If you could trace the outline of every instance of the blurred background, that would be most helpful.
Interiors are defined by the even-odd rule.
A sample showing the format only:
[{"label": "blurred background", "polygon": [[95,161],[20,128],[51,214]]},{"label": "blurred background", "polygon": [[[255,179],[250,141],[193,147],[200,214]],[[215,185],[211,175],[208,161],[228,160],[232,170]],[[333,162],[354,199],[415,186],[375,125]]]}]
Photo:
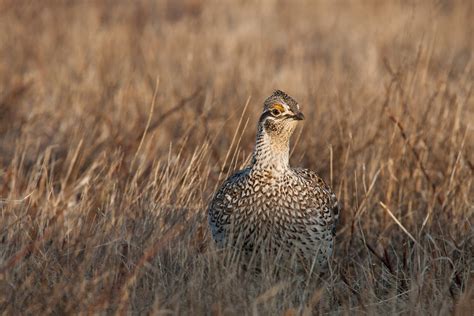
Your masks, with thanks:
[{"label": "blurred background", "polygon": [[[191,127],[187,123],[218,125],[233,116],[239,116],[247,98],[251,97],[250,109],[252,117],[245,139],[254,133],[255,115],[261,108],[262,100],[275,89],[282,89],[296,98],[310,115],[307,129],[317,135],[317,125],[333,126],[336,120],[332,111],[353,112],[356,104],[372,110],[374,102],[380,101],[393,78],[407,71],[422,70],[414,80],[422,87],[429,85],[450,85],[451,79],[472,78],[473,6],[472,1],[391,1],[387,3],[376,1],[232,1],[224,3],[217,1],[179,0],[169,1],[1,1],[0,62],[0,121],[2,163],[7,163],[11,158],[18,139],[26,139],[42,146],[66,143],[85,136],[85,141],[107,140],[107,147],[140,136],[148,115],[157,76],[160,80],[153,119],[157,120],[175,105],[199,90],[199,98],[178,109],[161,124],[159,135],[154,135],[157,155],[168,153],[169,140],[181,136]],[[235,130],[231,119],[222,131],[224,135]],[[190,134],[194,142],[201,142],[204,136],[200,132]],[[360,124],[369,124],[362,116]]]}]

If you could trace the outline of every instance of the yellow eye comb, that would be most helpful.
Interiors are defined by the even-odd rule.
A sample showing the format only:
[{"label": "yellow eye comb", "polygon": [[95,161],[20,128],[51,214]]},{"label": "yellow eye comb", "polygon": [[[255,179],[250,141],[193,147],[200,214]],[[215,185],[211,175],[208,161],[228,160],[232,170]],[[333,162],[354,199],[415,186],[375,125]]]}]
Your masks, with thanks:
[{"label": "yellow eye comb", "polygon": [[280,112],[284,112],[284,107],[280,104],[277,103],[272,105],[271,109],[276,109],[280,111]]}]

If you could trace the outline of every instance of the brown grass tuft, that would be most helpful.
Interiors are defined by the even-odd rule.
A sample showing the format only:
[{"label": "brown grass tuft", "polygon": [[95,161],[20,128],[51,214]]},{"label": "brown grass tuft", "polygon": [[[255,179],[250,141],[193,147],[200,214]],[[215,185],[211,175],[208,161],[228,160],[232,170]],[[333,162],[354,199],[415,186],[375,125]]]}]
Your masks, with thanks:
[{"label": "brown grass tuft", "polygon": [[[356,1],[249,2],[145,1],[1,1],[0,6],[0,264],[0,310],[1,314],[145,313],[168,314],[243,314],[386,313],[465,314],[474,309],[474,188],[474,134],[473,61],[474,7],[471,1],[396,2]],[[229,174],[244,164],[252,150],[256,122],[263,98],[277,88],[287,91],[299,101],[307,119],[297,134],[291,163],[314,169],[334,187],[344,205],[332,272],[327,278],[296,282],[294,278],[244,274],[234,265],[225,263],[208,236],[206,207],[213,190]]]}]

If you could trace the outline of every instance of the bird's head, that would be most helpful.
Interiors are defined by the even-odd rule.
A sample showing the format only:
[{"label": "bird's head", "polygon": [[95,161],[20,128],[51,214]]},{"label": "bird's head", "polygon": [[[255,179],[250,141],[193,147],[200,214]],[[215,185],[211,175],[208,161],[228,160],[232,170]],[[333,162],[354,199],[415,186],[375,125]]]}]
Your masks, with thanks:
[{"label": "bird's head", "polygon": [[298,103],[291,97],[282,91],[277,90],[265,100],[263,111],[259,119],[256,143],[252,163],[257,170],[261,168],[278,172],[289,168],[289,144],[290,138],[298,122],[304,119],[304,115],[299,109]]},{"label": "bird's head", "polygon": [[259,120],[259,128],[272,138],[276,138],[280,137],[284,139],[288,140],[297,125],[297,122],[304,119],[304,114],[300,111],[298,103],[291,97],[281,90],[276,90],[273,94],[266,99],[264,103],[264,108]]}]

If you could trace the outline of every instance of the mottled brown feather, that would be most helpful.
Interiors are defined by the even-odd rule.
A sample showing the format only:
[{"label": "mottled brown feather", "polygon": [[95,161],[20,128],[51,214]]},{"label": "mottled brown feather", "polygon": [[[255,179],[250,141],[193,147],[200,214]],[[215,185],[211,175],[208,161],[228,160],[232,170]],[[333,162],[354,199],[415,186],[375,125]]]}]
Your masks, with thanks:
[{"label": "mottled brown feather", "polygon": [[[310,264],[315,263],[320,267],[324,267],[333,251],[336,225],[339,217],[339,205],[335,195],[324,181],[311,170],[290,167],[288,161],[288,142],[295,125],[284,120],[268,116],[259,122],[256,146],[253,159],[249,166],[237,172],[226,180],[214,195],[208,209],[209,223],[213,238],[220,247],[237,245],[247,252],[263,247],[265,251],[282,252],[302,258]],[[286,103],[289,97],[281,91],[269,97],[273,101],[283,102],[287,107],[290,114],[299,110],[294,99],[291,106]],[[285,96],[278,99],[278,94]],[[265,128],[271,124],[271,129]]]}]

